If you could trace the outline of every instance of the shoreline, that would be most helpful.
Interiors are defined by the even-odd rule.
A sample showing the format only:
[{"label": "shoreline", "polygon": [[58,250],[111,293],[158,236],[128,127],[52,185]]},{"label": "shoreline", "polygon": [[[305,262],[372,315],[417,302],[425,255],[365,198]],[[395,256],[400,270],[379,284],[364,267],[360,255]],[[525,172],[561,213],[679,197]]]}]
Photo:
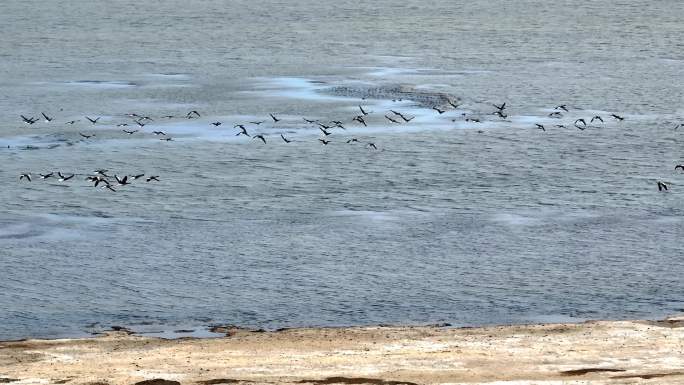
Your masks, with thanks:
[{"label": "shoreline", "polygon": [[252,384],[335,384],[376,384],[380,385],[457,383],[528,384],[585,384],[684,383],[684,317],[672,317],[661,321],[642,320],[470,327],[432,326],[375,326],[324,328],[297,328],[272,331],[226,328],[226,337],[167,339],[130,334],[125,331],[115,331],[93,337],[75,339],[0,341],[0,383],[29,384],[117,385],[122,384],[158,385],[197,384],[210,385],[235,383]]}]

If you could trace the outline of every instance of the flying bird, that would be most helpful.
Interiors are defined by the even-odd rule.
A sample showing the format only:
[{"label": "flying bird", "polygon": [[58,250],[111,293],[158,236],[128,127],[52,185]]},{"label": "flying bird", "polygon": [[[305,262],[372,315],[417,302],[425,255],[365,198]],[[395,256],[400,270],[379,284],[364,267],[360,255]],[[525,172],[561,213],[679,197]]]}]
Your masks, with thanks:
[{"label": "flying bird", "polygon": [[241,132],[237,133],[236,136],[243,135],[250,137],[250,136],[247,131],[245,126],[240,124],[236,125],[235,124],[234,128],[240,128],[241,130]]},{"label": "flying bird", "polygon": [[322,139],[318,139],[318,141],[319,141],[324,145],[326,145],[331,142],[328,140]]},{"label": "flying bird", "polygon": [[223,122],[215,121],[217,122],[213,122],[210,124],[216,127],[220,126],[222,123]]},{"label": "flying bird", "polygon": [[32,181],[30,173],[22,173],[21,175],[20,173],[19,179],[20,181],[25,178],[30,182]]},{"label": "flying bird", "polygon": [[369,115],[372,111],[365,111],[361,105],[359,105],[359,108],[363,116],[365,116]]},{"label": "flying bird", "polygon": [[80,132],[79,131],[79,135],[86,139],[88,139],[95,136],[95,134],[91,134],[91,135],[84,134]]},{"label": "flying bird", "polygon": [[601,123],[605,123],[604,122],[601,116],[595,115],[597,116],[592,117],[590,121],[590,123],[593,123],[595,119],[596,120],[600,121]]},{"label": "flying bird", "polygon": [[159,181],[159,176],[151,176],[146,179],[146,182],[155,181]]},{"label": "flying bird", "polygon": [[251,139],[257,139],[257,138],[261,140],[264,144],[266,144],[266,140],[262,134],[258,134],[260,135],[256,135]]},{"label": "flying bird", "polygon": [[115,177],[116,181],[117,179],[118,185],[123,186],[129,184],[131,183],[128,180],[128,176],[124,176],[123,178],[119,178],[116,174]]},{"label": "flying bird", "polygon": [[84,117],[93,124],[96,124],[101,117],[96,117],[98,118],[93,119],[87,116]]},{"label": "flying bird", "polygon": [[58,180],[58,181],[63,182],[68,180],[74,177],[76,175],[74,174],[69,175],[71,176],[66,176],[62,174],[60,173],[62,172],[58,172],[59,179]]},{"label": "flying bird", "polygon": [[625,118],[621,116],[615,114],[611,114],[611,118],[612,117],[617,120],[619,121],[623,121]]},{"label": "flying bird", "polygon": [[41,112],[41,113],[45,120],[45,122],[50,122],[54,119],[48,116],[43,112]]},{"label": "flying bird", "polygon": [[392,122],[398,124],[400,124],[400,122],[386,115],[384,115],[386,119],[387,119]]},{"label": "flying bird", "polygon": [[280,134],[280,136],[284,142],[289,143],[292,141],[290,140],[286,138],[285,138],[283,134]]},{"label": "flying bird", "polygon": [[279,122],[281,119],[276,118],[273,114],[269,113],[270,117],[272,118],[275,123]]},{"label": "flying bird", "polygon": [[38,119],[33,117],[29,118],[25,117],[24,115],[20,115],[23,121],[24,122],[31,125],[37,122],[38,120]]},{"label": "flying bird", "polygon": [[435,106],[431,108],[436,111],[440,114],[440,115],[444,113],[445,111],[446,110],[442,110]]},{"label": "flying bird", "polygon": [[664,183],[660,181],[657,181],[657,184],[659,191],[666,191],[668,190],[668,186]]},{"label": "flying bird", "polygon": [[194,111],[191,111],[186,114],[186,118],[189,119],[198,118],[202,116],[196,110],[192,110]]},{"label": "flying bird", "polygon": [[493,104],[494,107],[498,109],[496,110],[503,111],[506,107],[506,103],[504,102],[503,104],[499,105]]}]

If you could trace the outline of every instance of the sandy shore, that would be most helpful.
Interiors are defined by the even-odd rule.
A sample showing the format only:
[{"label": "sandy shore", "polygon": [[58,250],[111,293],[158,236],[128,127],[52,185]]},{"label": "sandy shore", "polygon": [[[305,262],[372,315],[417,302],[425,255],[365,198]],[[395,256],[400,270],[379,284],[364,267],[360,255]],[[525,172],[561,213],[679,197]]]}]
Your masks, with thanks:
[{"label": "sandy shore", "polygon": [[377,385],[465,383],[512,384],[684,384],[684,319],[672,318],[666,321],[606,321],[577,324],[558,324],[469,328],[414,327],[376,327],[325,329],[293,329],[276,332],[258,332],[232,329],[226,338],[168,340],[130,335],[124,332],[116,332],[90,339],[32,340],[0,343],[0,383],[21,384],[130,384],[159,385],[190,384],[334,384],[373,384]]}]

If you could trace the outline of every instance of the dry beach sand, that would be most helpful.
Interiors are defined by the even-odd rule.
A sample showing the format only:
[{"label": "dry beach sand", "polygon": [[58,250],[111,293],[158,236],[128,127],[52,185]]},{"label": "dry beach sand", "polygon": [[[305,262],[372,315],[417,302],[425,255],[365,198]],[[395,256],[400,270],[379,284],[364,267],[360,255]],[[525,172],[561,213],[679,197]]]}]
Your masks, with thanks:
[{"label": "dry beach sand", "polygon": [[192,384],[365,384],[388,385],[411,384],[633,384],[684,384],[684,318],[670,318],[663,321],[600,321],[577,324],[557,324],[464,328],[432,327],[380,327],[291,329],[274,332],[227,329],[225,338],[167,340],[133,335],[120,331],[88,339],[28,340],[0,343],[0,383],[21,384],[126,384],[157,385]]}]

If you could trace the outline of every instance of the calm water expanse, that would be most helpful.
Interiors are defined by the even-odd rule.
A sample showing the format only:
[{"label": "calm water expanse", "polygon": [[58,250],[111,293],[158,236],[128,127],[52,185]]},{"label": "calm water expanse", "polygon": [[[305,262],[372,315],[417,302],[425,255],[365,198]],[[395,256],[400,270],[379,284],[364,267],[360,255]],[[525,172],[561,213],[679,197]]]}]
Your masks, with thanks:
[{"label": "calm water expanse", "polygon": [[[684,118],[684,3],[676,0],[644,1],[430,1],[258,1],[76,1],[4,0],[0,18],[0,339],[81,335],[119,325],[150,332],[190,329],[201,335],[209,325],[225,323],[264,328],[335,325],[449,323],[457,325],[661,317],[684,310],[684,174],[673,167],[684,162]],[[138,179],[114,192],[94,186],[84,178],[101,167],[116,175],[159,175],[159,183]],[[341,120],[347,129],[333,128],[326,147],[318,141],[323,132],[301,119]],[[384,118],[391,108],[415,119],[398,125]],[[245,124],[251,134],[262,133],[268,143],[238,135],[234,124]],[[50,171],[78,174],[66,182],[38,177]],[[575,119],[603,116],[583,131],[572,127]],[[352,121],[361,103],[368,112],[367,127]],[[561,119],[547,117],[559,103],[570,107]],[[127,113],[153,117],[140,129]],[[507,103],[505,120],[491,114],[503,101]],[[33,125],[22,123],[20,115],[42,117]],[[657,180],[669,184],[669,192],[658,192]],[[191,109],[201,112],[198,119],[183,118]],[[446,98],[462,103],[456,110],[445,103]],[[443,115],[430,108],[436,104],[448,109]],[[17,177],[31,171],[32,183]],[[160,141],[160,130],[174,141]],[[128,136],[121,128],[141,130]],[[41,112],[55,119],[44,123]],[[84,119],[101,117],[96,125]]]}]

